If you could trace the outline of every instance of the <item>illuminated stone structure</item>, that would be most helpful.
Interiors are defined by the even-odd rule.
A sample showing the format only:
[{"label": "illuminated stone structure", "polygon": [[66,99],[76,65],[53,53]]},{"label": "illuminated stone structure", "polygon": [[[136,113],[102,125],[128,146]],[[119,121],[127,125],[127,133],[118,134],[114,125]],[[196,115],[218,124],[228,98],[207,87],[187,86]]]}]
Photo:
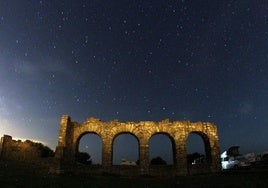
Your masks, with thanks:
[{"label": "illuminated stone structure", "polygon": [[80,124],[76,122],[72,122],[70,117],[67,115],[63,115],[61,119],[58,142],[55,157],[63,164],[74,164],[75,159],[75,155],[78,151],[80,138],[87,133],[93,133],[99,135],[102,141],[102,168],[108,172],[113,168],[112,162],[113,152],[113,142],[116,137],[117,136],[124,133],[129,133],[134,136],[135,136],[138,141],[139,147],[139,157],[140,163],[138,167],[140,174],[150,174],[149,147],[149,141],[152,136],[156,134],[166,134],[170,139],[172,144],[173,152],[175,175],[188,175],[187,164],[187,160],[186,141],[189,134],[194,133],[200,135],[204,142],[205,150],[209,168],[211,172],[216,172],[220,170],[220,161],[219,140],[216,126],[207,122],[197,122],[193,123],[188,121],[178,121],[170,122],[169,120],[165,120],[158,122],[149,121],[133,122],[119,122],[117,119],[109,122],[102,122],[101,120],[94,118],[89,118],[84,122]]},{"label": "illuminated stone structure", "polygon": [[5,135],[1,138],[0,143],[0,160],[8,161],[25,162],[32,162],[30,163],[38,162],[38,159],[40,159],[41,153],[41,152],[37,144],[29,140],[24,141],[18,140],[13,140],[12,137],[13,136]]}]

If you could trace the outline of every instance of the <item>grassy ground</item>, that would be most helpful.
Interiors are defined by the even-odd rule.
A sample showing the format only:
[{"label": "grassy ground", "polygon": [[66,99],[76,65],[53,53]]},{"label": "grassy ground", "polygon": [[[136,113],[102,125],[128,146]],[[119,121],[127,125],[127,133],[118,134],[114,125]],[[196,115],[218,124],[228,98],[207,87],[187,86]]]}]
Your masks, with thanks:
[{"label": "grassy ground", "polygon": [[239,187],[268,187],[268,170],[256,170],[236,171],[224,172],[217,174],[211,174],[191,176],[161,179],[150,177],[129,178],[110,176],[92,177],[84,175],[51,175],[40,172],[39,169],[28,165],[20,165],[0,163],[0,187],[46,187],[44,188],[53,187],[73,187],[71,188],[90,187],[98,188],[105,187],[105,188],[112,187],[120,187],[135,188],[139,187],[143,188],[172,187]]}]

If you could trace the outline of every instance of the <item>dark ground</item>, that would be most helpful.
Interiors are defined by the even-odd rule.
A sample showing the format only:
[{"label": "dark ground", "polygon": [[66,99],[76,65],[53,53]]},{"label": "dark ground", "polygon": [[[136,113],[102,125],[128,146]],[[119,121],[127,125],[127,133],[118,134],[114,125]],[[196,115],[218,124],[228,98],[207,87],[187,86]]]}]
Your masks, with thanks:
[{"label": "dark ground", "polygon": [[268,187],[268,169],[254,169],[230,171],[223,172],[216,174],[207,174],[191,176],[171,178],[140,177],[136,178],[130,178],[106,175],[93,177],[85,175],[53,175],[40,172],[40,169],[27,165],[19,165],[0,162],[0,188],[11,187],[73,187],[71,188],[90,187],[98,188],[103,187],[123,187],[132,188],[142,187],[140,188],[169,187],[219,187]]}]

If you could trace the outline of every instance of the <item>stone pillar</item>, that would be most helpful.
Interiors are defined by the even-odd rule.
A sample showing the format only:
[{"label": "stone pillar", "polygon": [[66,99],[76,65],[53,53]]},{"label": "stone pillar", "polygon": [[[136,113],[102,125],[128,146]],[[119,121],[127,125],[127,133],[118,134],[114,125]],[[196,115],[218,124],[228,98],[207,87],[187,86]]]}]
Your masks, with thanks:
[{"label": "stone pillar", "polygon": [[8,158],[7,155],[8,146],[8,144],[9,146],[12,141],[12,137],[8,135],[4,135],[1,139],[0,154],[0,159],[6,159]]},{"label": "stone pillar", "polygon": [[56,173],[63,173],[68,171],[72,169],[72,165],[74,164],[75,160],[75,158],[73,148],[73,129],[71,119],[68,115],[62,115],[60,123],[60,127],[58,141],[58,145],[56,148],[55,154],[56,162],[55,167]]},{"label": "stone pillar", "polygon": [[176,142],[176,175],[179,176],[183,176],[188,174],[187,165],[187,159],[186,142],[184,140],[180,140]]},{"label": "stone pillar", "polygon": [[62,115],[60,125],[60,127],[58,139],[58,146],[56,147],[55,156],[56,158],[60,159],[64,158],[64,153],[66,152],[64,152],[66,145],[66,137],[68,125],[68,121],[70,121],[70,117],[67,115]]},{"label": "stone pillar", "polygon": [[102,137],[103,141],[102,150],[102,164],[103,168],[107,170],[111,169],[112,163],[112,139],[107,137]]},{"label": "stone pillar", "polygon": [[219,172],[221,169],[220,151],[219,147],[219,143],[218,139],[213,139],[215,140],[211,140],[211,147],[212,147],[211,151],[211,155],[212,159],[211,160],[211,167],[210,167],[212,172]]},{"label": "stone pillar", "polygon": [[58,146],[66,146],[66,136],[68,129],[67,131],[68,127],[68,124],[70,120],[70,117],[67,115],[62,115],[60,125],[60,127],[58,141]]},{"label": "stone pillar", "polygon": [[148,142],[140,142],[139,149],[139,153],[140,157],[139,155],[140,163],[140,170],[141,170],[140,174],[143,175],[149,174],[149,147]]}]

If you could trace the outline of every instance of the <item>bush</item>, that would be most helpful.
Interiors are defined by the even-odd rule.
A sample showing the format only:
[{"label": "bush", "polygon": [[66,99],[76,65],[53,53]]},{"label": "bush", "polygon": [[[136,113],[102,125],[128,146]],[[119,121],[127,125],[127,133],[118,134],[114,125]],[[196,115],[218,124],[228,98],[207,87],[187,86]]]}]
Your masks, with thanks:
[{"label": "bush", "polygon": [[158,157],[152,159],[150,163],[152,165],[167,165],[166,161],[162,159],[162,158],[158,156]]},{"label": "bush", "polygon": [[35,142],[28,140],[24,141],[32,146],[32,147],[37,148],[38,152],[39,150],[40,156],[40,157],[44,158],[49,157],[53,157],[54,155],[54,151],[47,146],[46,146],[41,143]]},{"label": "bush", "polygon": [[75,157],[75,160],[80,163],[85,164],[92,164],[91,156],[87,153],[85,152],[78,152]]}]

